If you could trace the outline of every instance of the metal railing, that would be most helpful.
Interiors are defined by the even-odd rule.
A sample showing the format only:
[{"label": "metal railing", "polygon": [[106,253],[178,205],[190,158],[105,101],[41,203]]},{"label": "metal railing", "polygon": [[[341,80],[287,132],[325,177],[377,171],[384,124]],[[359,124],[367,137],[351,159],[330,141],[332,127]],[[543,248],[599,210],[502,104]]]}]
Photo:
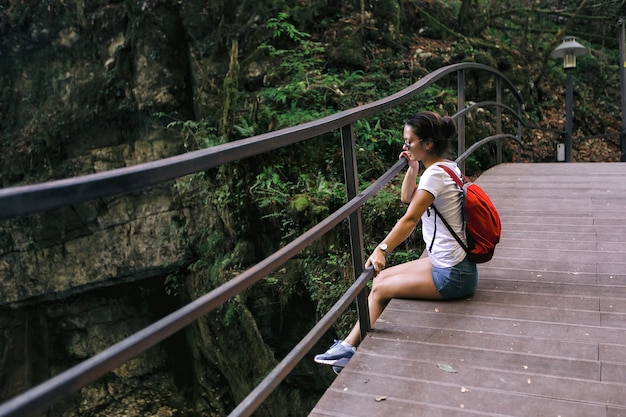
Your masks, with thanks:
[{"label": "metal railing", "polygon": [[[368,313],[366,284],[373,276],[373,268],[364,269],[363,233],[359,208],[407,165],[406,160],[399,160],[382,176],[363,191],[359,193],[353,123],[405,103],[441,79],[451,74],[457,74],[459,112],[453,116],[457,120],[459,148],[457,161],[462,165],[466,157],[477,147],[494,140],[498,141],[498,164],[502,159],[500,142],[504,139],[514,139],[521,143],[522,131],[522,98],[508,79],[495,69],[481,64],[463,63],[441,68],[429,74],[416,83],[389,97],[301,125],[141,165],[35,185],[14,187],[0,190],[0,220],[17,217],[104,197],[124,194],[282,147],[338,130],[341,134],[345,178],[348,202],[311,229],[273,254],[226,283],[85,361],[67,370],[0,405],[0,417],[29,416],[42,411],[84,387],[218,307],[278,268],[302,250],[346,219],[349,223],[353,269],[357,278],[354,283],[331,309],[244,400],[231,412],[230,416],[250,416],[325,333],[356,298],[362,337],[370,330]],[[465,114],[475,108],[496,106],[496,133],[465,149]],[[496,100],[465,106],[465,74],[467,70],[486,72],[496,77]],[[516,135],[501,133],[502,109],[513,115],[519,120]],[[517,112],[502,103],[502,87],[503,83],[519,106]]]}]

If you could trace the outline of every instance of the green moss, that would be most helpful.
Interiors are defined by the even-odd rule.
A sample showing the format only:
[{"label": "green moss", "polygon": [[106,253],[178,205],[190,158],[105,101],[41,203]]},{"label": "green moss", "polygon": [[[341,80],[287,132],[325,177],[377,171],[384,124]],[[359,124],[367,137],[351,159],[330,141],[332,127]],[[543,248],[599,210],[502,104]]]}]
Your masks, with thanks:
[{"label": "green moss", "polygon": [[298,212],[301,212],[305,210],[309,207],[309,200],[307,195],[305,194],[298,194],[291,200],[291,204],[290,204],[293,209]]}]

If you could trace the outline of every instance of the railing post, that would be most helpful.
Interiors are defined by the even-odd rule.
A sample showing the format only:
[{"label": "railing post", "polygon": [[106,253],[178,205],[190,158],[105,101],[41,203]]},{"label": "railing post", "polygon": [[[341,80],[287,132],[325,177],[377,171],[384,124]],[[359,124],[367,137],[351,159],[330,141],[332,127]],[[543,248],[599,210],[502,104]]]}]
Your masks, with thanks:
[{"label": "railing post", "polygon": [[[497,106],[496,111],[496,133],[501,135],[502,131],[502,110],[500,106]],[[498,104],[502,104],[501,79],[498,77],[496,77],[496,101]],[[501,164],[503,159],[502,152],[502,140],[498,139],[496,143],[497,147],[496,164]]]},{"label": "railing post", "polygon": [[[354,133],[353,124],[342,126],[341,131],[344,172],[348,201],[355,197],[358,192],[358,176],[356,160]],[[363,271],[365,262],[361,213],[360,208],[350,215],[348,219],[353,266],[355,278],[359,276]],[[371,330],[368,305],[367,304],[367,286],[359,294],[356,299],[357,311],[361,333],[361,339]]]},{"label": "railing post", "polygon": [[[459,70],[457,73],[457,111],[462,111],[465,107],[465,83],[464,70]],[[465,151],[465,117],[463,114],[457,121],[458,149],[458,155],[462,155]],[[465,173],[465,161],[460,161],[459,166],[461,172]]]},{"label": "railing post", "polygon": [[619,134],[619,140],[621,155],[620,162],[626,162],[626,31],[624,27],[625,19],[623,17],[618,20],[619,30],[619,71],[621,99],[620,100],[622,107],[622,128]]}]

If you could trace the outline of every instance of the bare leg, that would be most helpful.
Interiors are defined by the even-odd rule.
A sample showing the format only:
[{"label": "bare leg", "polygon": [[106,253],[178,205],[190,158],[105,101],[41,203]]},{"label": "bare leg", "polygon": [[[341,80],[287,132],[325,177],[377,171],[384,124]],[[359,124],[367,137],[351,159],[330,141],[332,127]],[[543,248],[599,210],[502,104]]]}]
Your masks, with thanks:
[{"label": "bare leg", "polygon": [[[429,299],[441,299],[432,279],[432,266],[428,258],[422,258],[420,259],[397,265],[383,270],[374,278],[372,289],[368,298],[368,303],[372,327],[384,309],[392,298]],[[353,346],[357,346],[360,342],[360,329],[358,321],[345,340]]]}]

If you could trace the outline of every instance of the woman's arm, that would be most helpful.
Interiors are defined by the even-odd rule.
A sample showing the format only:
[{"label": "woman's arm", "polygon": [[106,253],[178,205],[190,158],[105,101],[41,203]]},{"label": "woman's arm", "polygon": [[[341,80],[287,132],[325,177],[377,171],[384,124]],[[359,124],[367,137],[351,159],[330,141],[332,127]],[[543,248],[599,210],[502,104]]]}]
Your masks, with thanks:
[{"label": "woman's arm", "polygon": [[[409,204],[412,200],[414,195],[417,188],[416,180],[419,172],[419,161],[409,161],[409,165],[402,184],[401,193],[400,198],[402,203]],[[400,158],[405,157],[403,151],[400,155]]]},{"label": "woman's arm", "polygon": [[[429,192],[425,190],[417,190],[417,191],[406,212],[399,220],[383,241],[388,247],[387,251],[390,252],[408,238],[415,228],[424,212],[431,206],[434,200],[434,196]],[[373,264],[377,274],[385,267],[385,254],[378,246],[368,259],[365,266],[366,268]]]}]

